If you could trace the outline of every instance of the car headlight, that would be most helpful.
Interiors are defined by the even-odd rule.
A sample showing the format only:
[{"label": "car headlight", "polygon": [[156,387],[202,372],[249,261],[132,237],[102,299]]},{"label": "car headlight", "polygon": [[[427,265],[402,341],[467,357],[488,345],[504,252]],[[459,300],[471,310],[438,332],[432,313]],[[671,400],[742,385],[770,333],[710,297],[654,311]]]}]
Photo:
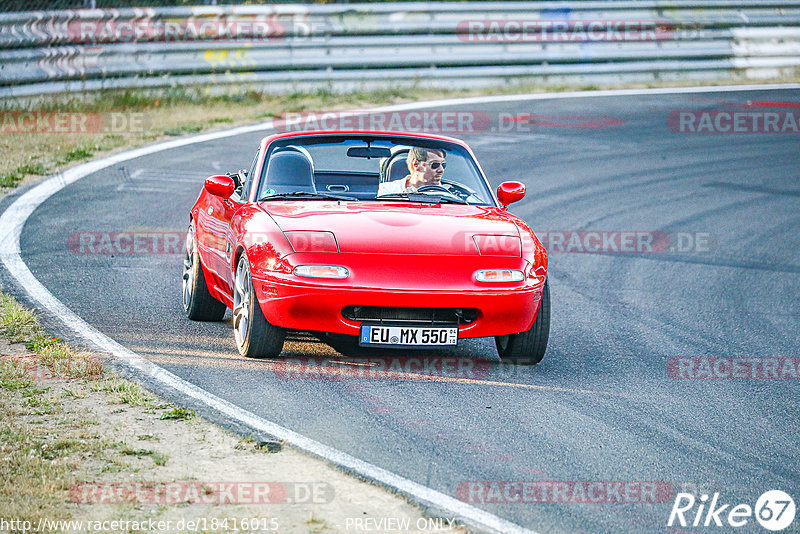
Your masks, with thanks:
[{"label": "car headlight", "polygon": [[475,279],[479,282],[516,282],[524,280],[524,274],[521,270],[507,269],[487,269],[483,270],[479,270],[475,272]]},{"label": "car headlight", "polygon": [[294,268],[294,272],[295,276],[314,278],[341,279],[349,277],[349,271],[345,267],[328,265],[301,265]]}]

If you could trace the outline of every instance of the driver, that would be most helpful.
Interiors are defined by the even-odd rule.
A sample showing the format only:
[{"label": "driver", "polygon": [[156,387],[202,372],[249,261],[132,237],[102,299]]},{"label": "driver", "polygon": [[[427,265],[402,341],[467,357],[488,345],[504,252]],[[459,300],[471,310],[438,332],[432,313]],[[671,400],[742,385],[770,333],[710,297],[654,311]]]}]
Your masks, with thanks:
[{"label": "driver", "polygon": [[380,183],[377,196],[399,193],[413,193],[423,186],[434,185],[441,186],[441,179],[446,166],[444,150],[413,147],[408,153],[407,164],[410,174],[401,179],[393,181]]}]

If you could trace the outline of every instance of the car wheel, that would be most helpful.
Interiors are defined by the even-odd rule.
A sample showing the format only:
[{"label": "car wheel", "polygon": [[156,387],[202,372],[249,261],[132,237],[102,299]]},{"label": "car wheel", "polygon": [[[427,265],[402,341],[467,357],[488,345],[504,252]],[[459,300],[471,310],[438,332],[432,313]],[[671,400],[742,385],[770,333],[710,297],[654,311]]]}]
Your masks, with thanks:
[{"label": "car wheel", "polygon": [[246,254],[243,252],[237,263],[234,286],[233,328],[237,347],[241,355],[252,358],[271,357],[279,355],[283,348],[285,333],[283,329],[269,323],[264,316],[255,293],[248,260]]},{"label": "car wheel", "polygon": [[197,245],[194,223],[191,222],[186,240],[182,288],[182,296],[184,311],[189,319],[197,321],[220,321],[224,316],[227,306],[212,296],[209,291],[204,276]]},{"label": "car wheel", "polygon": [[542,292],[540,307],[537,317],[530,329],[524,332],[509,335],[499,336],[495,338],[498,354],[502,360],[511,363],[529,365],[538,364],[544,357],[548,343],[550,324],[550,302],[548,282],[546,279]]}]

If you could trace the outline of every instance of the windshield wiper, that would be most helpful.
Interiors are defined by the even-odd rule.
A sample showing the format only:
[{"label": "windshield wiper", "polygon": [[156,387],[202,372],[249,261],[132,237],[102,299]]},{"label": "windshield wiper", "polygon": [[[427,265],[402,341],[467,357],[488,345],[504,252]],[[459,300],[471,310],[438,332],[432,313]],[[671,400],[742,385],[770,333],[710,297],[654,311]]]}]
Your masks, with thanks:
[{"label": "windshield wiper", "polygon": [[392,199],[401,198],[409,200],[413,202],[430,203],[448,203],[469,204],[467,201],[456,196],[424,193],[388,193],[390,194],[378,195],[375,200]]},{"label": "windshield wiper", "polygon": [[260,201],[274,199],[330,199],[344,201],[357,201],[359,198],[348,196],[325,193],[315,193],[304,191],[296,191],[294,192],[265,195],[258,200]]}]

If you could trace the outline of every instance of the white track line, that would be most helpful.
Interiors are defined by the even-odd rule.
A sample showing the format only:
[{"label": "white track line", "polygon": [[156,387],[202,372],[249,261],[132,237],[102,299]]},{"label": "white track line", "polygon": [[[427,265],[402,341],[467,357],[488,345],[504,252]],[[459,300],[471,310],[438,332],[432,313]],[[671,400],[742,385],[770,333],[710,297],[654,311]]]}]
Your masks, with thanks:
[{"label": "white track line", "polygon": [[[501,518],[311,439],[262,418],[200,388],[164,369],[123,346],[91,326],[57,299],[35,278],[21,258],[20,239],[23,226],[35,209],[51,196],[73,182],[112,165],[165,150],[238,135],[272,129],[272,121],[261,124],[236,128],[170,141],[132,150],[81,165],[49,178],[17,198],[0,217],[0,258],[7,269],[31,298],[58,318],[78,335],[119,359],[124,365],[206,405],[232,419],[268,434],[352,472],[373,480],[414,498],[419,503],[429,505],[456,516],[467,524],[505,533],[533,532]],[[467,104],[610,96],[715,92],[781,89],[800,89],[800,84],[740,86],[618,90],[525,95],[506,95],[457,99],[448,99],[376,108],[364,112],[383,112]]]}]

